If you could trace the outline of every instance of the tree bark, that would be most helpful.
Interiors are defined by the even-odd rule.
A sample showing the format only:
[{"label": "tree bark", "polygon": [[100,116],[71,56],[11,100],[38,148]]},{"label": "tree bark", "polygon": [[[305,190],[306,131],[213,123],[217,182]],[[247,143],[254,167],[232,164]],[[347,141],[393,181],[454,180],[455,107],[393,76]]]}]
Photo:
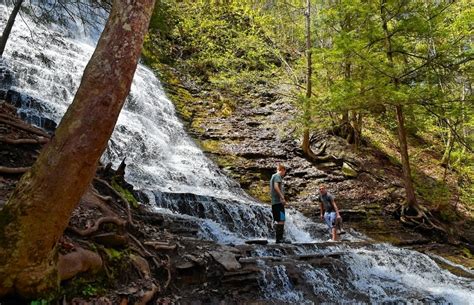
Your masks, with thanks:
[{"label": "tree bark", "polygon": [[115,0],[108,20],[94,53],[86,67],[80,86],[73,101],[62,120],[52,140],[44,148],[30,171],[23,175],[11,197],[0,213],[0,297],[12,293],[27,297],[36,297],[56,288],[59,282],[57,267],[57,242],[67,226],[72,212],[87,189],[95,173],[97,163],[107,144],[121,109],[129,92],[155,0]]},{"label": "tree bark", "polygon": [[2,35],[0,39],[0,57],[2,57],[12,28],[14,24],[17,15],[19,11],[24,0],[17,0],[15,3],[13,10],[10,15]]},{"label": "tree bark", "polygon": [[[417,203],[412,179],[411,175],[406,134],[406,130],[404,124],[403,106],[399,104],[395,106],[396,110],[398,133],[403,174],[406,193],[406,205],[409,207],[417,207]],[[386,19],[386,1],[382,0],[381,7],[382,27],[385,37],[386,54],[389,62],[392,67],[394,66],[393,54],[391,38],[388,29],[388,22]],[[392,81],[398,90],[399,85],[399,79],[395,78]]]},{"label": "tree bark", "polygon": [[401,105],[397,105],[396,110],[398,130],[400,149],[404,181],[406,191],[407,201],[407,205],[411,207],[417,205],[415,193],[413,184],[411,176],[411,172],[409,160],[408,149],[405,127],[404,126],[404,121],[403,108]]},{"label": "tree bark", "polygon": [[310,144],[310,132],[309,127],[311,119],[311,103],[310,99],[312,95],[312,62],[311,39],[311,17],[311,1],[307,0],[307,6],[305,14],[306,18],[306,51],[307,55],[306,80],[306,92],[303,112],[304,110],[304,128],[302,145],[302,149],[305,156],[310,159],[315,159],[316,157],[311,148]]},{"label": "tree bark", "polygon": [[[449,167],[451,151],[452,151],[454,144],[454,139],[453,134],[450,128],[448,128],[447,133],[448,139],[447,137],[447,142],[445,148],[445,150],[440,163],[441,163],[441,165],[447,168],[448,167]],[[448,122],[450,121],[447,118]]]},{"label": "tree bark", "polygon": [[362,125],[362,113],[355,110],[354,110],[352,111],[351,112],[350,121],[351,129],[350,131],[352,135],[351,140],[352,138],[352,142],[347,141],[349,142],[347,143],[353,144],[354,150],[358,150],[360,146],[361,137]]}]

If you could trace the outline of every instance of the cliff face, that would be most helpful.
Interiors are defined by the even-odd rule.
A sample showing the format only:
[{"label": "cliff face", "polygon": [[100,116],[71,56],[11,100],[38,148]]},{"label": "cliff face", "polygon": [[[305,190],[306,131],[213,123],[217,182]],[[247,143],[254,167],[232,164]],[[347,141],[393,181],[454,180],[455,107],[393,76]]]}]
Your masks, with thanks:
[{"label": "cliff face", "polygon": [[[160,72],[167,90],[187,128],[204,150],[225,172],[236,180],[251,195],[263,202],[270,202],[268,182],[278,163],[283,163],[289,167],[285,181],[287,196],[291,206],[315,220],[319,220],[319,205],[315,199],[320,184],[325,184],[335,197],[346,225],[361,231],[378,240],[400,245],[423,245],[435,241],[458,245],[454,250],[447,250],[441,245],[440,253],[447,252],[458,257],[460,262],[473,266],[470,253],[473,249],[472,220],[469,210],[457,201],[455,173],[448,173],[447,183],[452,190],[451,197],[446,199],[444,209],[432,209],[433,204],[421,189],[418,195],[421,202],[430,208],[434,218],[450,230],[445,232],[403,225],[400,209],[405,199],[401,166],[396,158],[397,148],[387,135],[387,131],[371,122],[367,123],[361,148],[357,151],[342,138],[338,137],[329,129],[320,128],[311,138],[312,149],[318,156],[317,160],[310,162],[303,155],[300,140],[295,137],[294,117],[297,110],[289,97],[289,86],[271,82],[263,82],[254,87],[249,87],[245,94],[237,95],[213,88],[210,84],[192,82],[183,73],[167,66],[161,66]],[[422,152],[418,159],[420,165],[415,165],[418,180],[434,193],[436,189],[436,180],[432,174],[444,170],[435,163],[437,154],[432,152]],[[424,150],[418,139],[413,139],[411,145],[420,145],[420,151]],[[377,137],[382,138],[384,148],[373,139]],[[429,166],[430,170],[417,169]]]}]

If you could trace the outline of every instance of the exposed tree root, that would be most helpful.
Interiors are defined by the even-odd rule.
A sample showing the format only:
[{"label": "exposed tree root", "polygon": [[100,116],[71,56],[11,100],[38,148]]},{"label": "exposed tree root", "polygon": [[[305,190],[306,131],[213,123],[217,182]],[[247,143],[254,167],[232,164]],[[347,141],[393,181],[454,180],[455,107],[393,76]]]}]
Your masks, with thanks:
[{"label": "exposed tree root", "polygon": [[166,255],[167,259],[167,261],[165,265],[165,270],[166,268],[168,277],[163,290],[166,290],[168,287],[171,281],[171,260],[169,255]]},{"label": "exposed tree root", "polygon": [[130,257],[131,260],[134,266],[139,272],[143,277],[143,278],[147,280],[151,278],[151,273],[149,265],[147,260],[142,257],[138,255],[131,254]]},{"label": "exposed tree root", "polygon": [[91,185],[90,189],[85,193],[81,199],[81,203],[85,204],[86,206],[90,206],[97,207],[101,211],[104,216],[113,216],[118,217],[117,213],[116,213],[110,208],[106,205],[102,203],[105,202],[110,202],[113,200],[112,197],[108,196],[101,196],[95,188]]},{"label": "exposed tree root", "polygon": [[49,142],[49,139],[47,138],[41,137],[37,139],[13,139],[6,137],[0,137],[0,142],[1,142],[14,145],[27,144],[45,144]]},{"label": "exposed tree root", "polygon": [[95,197],[97,197],[97,198],[106,202],[110,202],[114,200],[113,199],[111,196],[104,196],[100,195],[98,191],[93,187],[92,186],[92,190],[91,190]]},{"label": "exposed tree root", "polygon": [[1,115],[0,113],[0,123],[1,123],[12,126],[25,131],[47,138],[50,138],[49,134],[48,134],[40,129],[31,126],[21,121],[16,122],[11,120],[9,116]]},{"label": "exposed tree root", "polygon": [[58,271],[60,279],[63,280],[69,279],[73,277],[79,273],[89,271],[96,272],[102,268],[103,264],[102,258],[96,253],[92,251],[83,249],[79,247],[73,252],[69,253],[65,255],[60,255],[58,259]]},{"label": "exposed tree root", "polygon": [[133,218],[132,220],[130,205],[127,199],[126,199],[118,192],[106,181],[102,179],[95,177],[94,180],[100,183],[105,186],[112,191],[115,195],[119,197],[122,202],[126,205],[127,212],[128,222],[133,225]]},{"label": "exposed tree root", "polygon": [[405,224],[417,227],[426,230],[436,230],[445,234],[447,234],[446,229],[442,225],[435,217],[431,215],[431,213],[422,207],[417,205],[417,206],[406,207],[404,206],[401,207],[401,212],[400,221]]},{"label": "exposed tree root", "polygon": [[29,167],[8,167],[0,166],[0,173],[5,174],[22,174],[26,172],[31,168]]},{"label": "exposed tree root", "polygon": [[146,256],[150,257],[155,265],[158,269],[162,267],[162,263],[161,265],[156,259],[155,256],[150,253],[137,238],[133,235],[129,233],[128,235],[136,244],[143,252]]},{"label": "exposed tree root", "polygon": [[126,221],[117,217],[113,216],[104,216],[106,217],[99,218],[92,227],[89,228],[84,230],[76,229],[78,228],[69,227],[70,230],[77,234],[81,236],[87,236],[92,234],[96,232],[99,228],[101,224],[106,223],[113,223],[117,225],[118,226],[124,226],[126,223]]}]

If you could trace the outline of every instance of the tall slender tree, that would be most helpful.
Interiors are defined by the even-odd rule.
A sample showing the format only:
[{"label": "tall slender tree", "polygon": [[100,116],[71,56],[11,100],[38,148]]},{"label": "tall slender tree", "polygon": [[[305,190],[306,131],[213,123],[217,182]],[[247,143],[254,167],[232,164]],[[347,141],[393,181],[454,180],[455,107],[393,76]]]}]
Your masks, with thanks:
[{"label": "tall slender tree", "polygon": [[32,168],[21,179],[11,197],[0,212],[0,296],[13,293],[28,297],[35,296],[57,287],[59,280],[57,268],[57,243],[67,226],[71,214],[94,176],[98,160],[103,152],[110,137],[121,109],[129,92],[154,4],[154,0],[116,0],[96,48],[86,68],[79,88],[73,101],[58,127],[52,140],[42,151]]},{"label": "tall slender tree", "polygon": [[[411,171],[408,152],[407,135],[406,137],[405,121],[403,111],[403,105],[397,103],[395,106],[398,129],[398,139],[399,141],[403,175],[406,193],[406,201],[408,206],[415,207],[417,204],[413,182],[411,175]],[[381,24],[384,34],[385,48],[389,66],[393,72],[394,66],[392,38],[392,33],[389,32],[388,27],[389,18],[390,14],[388,10],[386,0],[381,0],[380,11]],[[394,75],[390,81],[393,85],[395,90],[399,90],[400,82],[398,75]]]},{"label": "tall slender tree", "polygon": [[312,113],[311,109],[312,105],[311,101],[312,95],[312,56],[311,33],[311,0],[306,0],[305,22],[306,26],[305,25],[306,39],[305,38],[306,46],[306,85],[305,96],[303,104],[303,126],[304,124],[302,147],[303,152],[307,158],[311,159],[315,159],[316,157],[311,148],[310,137],[310,126]]}]

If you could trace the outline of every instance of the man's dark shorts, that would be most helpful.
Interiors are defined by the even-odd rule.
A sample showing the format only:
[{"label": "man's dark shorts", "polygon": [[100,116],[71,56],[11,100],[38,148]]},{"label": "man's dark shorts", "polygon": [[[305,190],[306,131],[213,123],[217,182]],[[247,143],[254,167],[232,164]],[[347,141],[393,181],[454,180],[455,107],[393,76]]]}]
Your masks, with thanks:
[{"label": "man's dark shorts", "polygon": [[272,207],[272,213],[274,221],[278,222],[283,221],[285,221],[285,209],[283,205],[284,204],[273,204]]}]

